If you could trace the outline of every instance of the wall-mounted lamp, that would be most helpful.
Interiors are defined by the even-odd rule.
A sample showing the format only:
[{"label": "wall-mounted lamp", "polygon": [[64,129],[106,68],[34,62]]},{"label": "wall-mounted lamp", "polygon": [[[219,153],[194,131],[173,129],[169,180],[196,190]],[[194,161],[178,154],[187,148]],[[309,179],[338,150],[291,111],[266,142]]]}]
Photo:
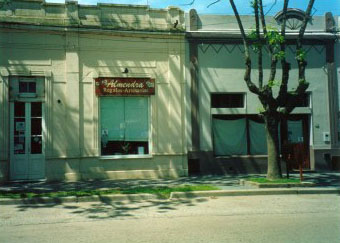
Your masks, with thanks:
[{"label": "wall-mounted lamp", "polygon": [[122,73],[126,73],[125,74],[129,73],[128,67],[127,69],[126,67]]}]

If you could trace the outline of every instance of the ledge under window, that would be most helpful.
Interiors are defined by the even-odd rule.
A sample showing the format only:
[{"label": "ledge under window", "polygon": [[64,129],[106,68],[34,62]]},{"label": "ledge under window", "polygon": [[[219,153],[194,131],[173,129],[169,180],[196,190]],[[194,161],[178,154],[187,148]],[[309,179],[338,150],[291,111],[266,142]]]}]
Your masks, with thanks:
[{"label": "ledge under window", "polygon": [[267,155],[231,155],[227,156],[228,155],[224,156],[213,156],[217,159],[226,159],[241,158],[266,158],[269,156]]},{"label": "ledge under window", "polygon": [[125,159],[149,159],[154,157],[150,154],[146,154],[144,155],[114,155],[100,156],[99,159],[102,160],[108,160]]}]

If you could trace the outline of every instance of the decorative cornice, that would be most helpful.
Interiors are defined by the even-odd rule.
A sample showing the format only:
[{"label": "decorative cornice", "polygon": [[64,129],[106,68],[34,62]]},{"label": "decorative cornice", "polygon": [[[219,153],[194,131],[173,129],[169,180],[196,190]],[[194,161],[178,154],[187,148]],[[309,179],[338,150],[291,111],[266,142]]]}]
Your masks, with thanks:
[{"label": "decorative cornice", "polygon": [[96,5],[82,5],[75,1],[68,1],[64,4],[47,3],[43,0],[16,0],[8,1],[2,0],[0,3],[0,23],[46,26],[55,27],[62,27],[93,28],[115,30],[140,31],[150,31],[184,32],[185,28],[184,19],[184,12],[180,9],[176,7],[169,7],[165,9],[152,9],[145,5],[102,4],[101,2]]}]

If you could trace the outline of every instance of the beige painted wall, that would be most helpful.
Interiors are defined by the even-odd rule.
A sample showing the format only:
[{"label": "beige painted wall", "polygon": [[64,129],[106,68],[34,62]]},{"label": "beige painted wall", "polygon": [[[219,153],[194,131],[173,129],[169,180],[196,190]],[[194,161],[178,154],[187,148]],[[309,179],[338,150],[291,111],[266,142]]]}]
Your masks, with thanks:
[{"label": "beige painted wall", "polygon": [[[162,25],[163,30],[151,32],[135,31],[109,31],[102,29],[91,29],[84,27],[79,30],[69,30],[57,28],[42,28],[34,26],[11,26],[1,27],[0,44],[0,72],[0,101],[1,107],[8,107],[8,97],[7,81],[11,75],[45,76],[45,118],[47,131],[45,139],[46,169],[47,180],[71,180],[97,178],[107,179],[140,178],[182,176],[187,174],[187,152],[185,140],[185,115],[184,46],[184,33],[170,33],[167,25]],[[150,97],[152,154],[147,158],[102,159],[100,155],[99,118],[98,114],[99,100],[95,94],[94,77],[150,77],[156,79],[156,94]],[[8,152],[9,144],[8,109],[0,110],[0,180],[7,180],[9,163]],[[162,10],[163,15],[156,16],[160,22],[171,23],[172,19],[167,17],[172,10]],[[130,69],[128,75],[121,72],[126,68]]]}]

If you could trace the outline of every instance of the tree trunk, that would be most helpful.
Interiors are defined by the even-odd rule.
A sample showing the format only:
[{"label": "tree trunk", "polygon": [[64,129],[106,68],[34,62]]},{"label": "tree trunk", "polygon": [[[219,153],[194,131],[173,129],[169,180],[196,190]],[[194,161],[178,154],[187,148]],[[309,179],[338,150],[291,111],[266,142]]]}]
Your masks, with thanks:
[{"label": "tree trunk", "polygon": [[267,178],[268,179],[272,180],[282,178],[279,147],[279,138],[278,134],[279,130],[278,129],[279,121],[275,117],[268,114],[267,114],[265,118],[265,123],[267,138],[268,157]]}]

